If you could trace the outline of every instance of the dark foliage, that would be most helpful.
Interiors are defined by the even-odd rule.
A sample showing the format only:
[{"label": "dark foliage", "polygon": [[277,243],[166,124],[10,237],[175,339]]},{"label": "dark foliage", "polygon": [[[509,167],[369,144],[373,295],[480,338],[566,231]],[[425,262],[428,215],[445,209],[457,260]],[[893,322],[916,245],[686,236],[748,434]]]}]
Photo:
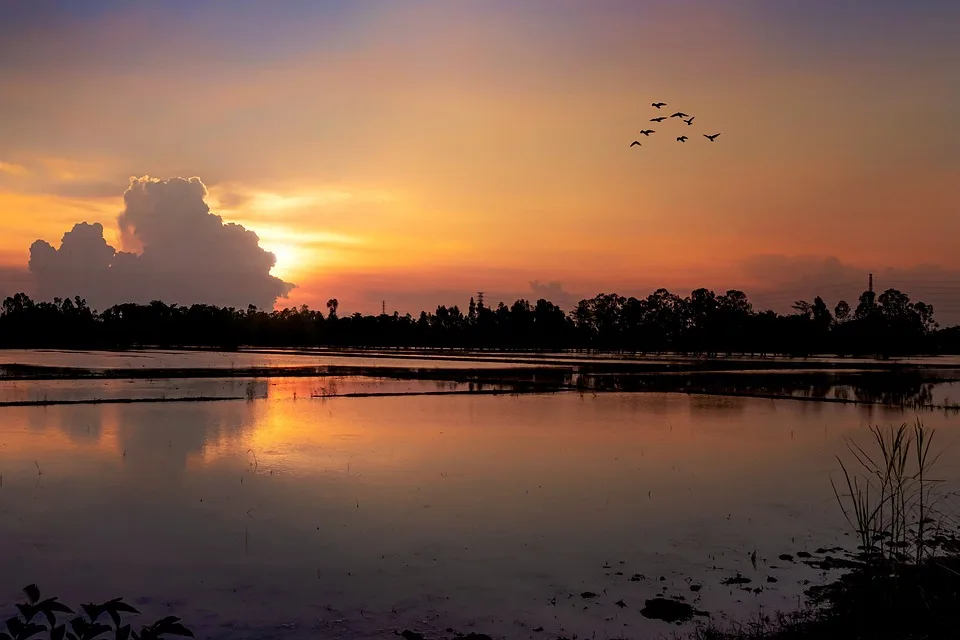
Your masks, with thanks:
[{"label": "dark foliage", "polygon": [[240,309],[200,305],[185,307],[155,301],[147,305],[121,304],[97,314],[80,298],[35,302],[22,293],[5,299],[0,317],[0,346],[32,348],[43,347],[125,348],[138,346],[234,348],[240,346],[303,346],[459,348],[510,350],[585,350],[642,353],[805,355],[816,353],[888,356],[925,353],[960,352],[960,327],[937,332],[932,307],[891,288],[878,296],[865,291],[854,311],[842,301],[832,314],[822,299],[795,302],[793,313],[787,315],[754,310],[745,293],[732,290],[721,295],[699,288],[684,299],[662,288],[643,299],[604,293],[581,301],[570,314],[543,298],[534,303],[522,299],[490,309],[471,300],[465,315],[458,306],[439,306],[434,313],[421,312],[419,317],[395,314],[337,316],[338,301],[330,299],[326,314],[304,307],[268,312],[252,307]]},{"label": "dark foliage", "polygon": [[930,559],[918,565],[902,564],[890,570],[880,572],[865,568],[852,571],[831,584],[809,590],[812,607],[797,613],[758,617],[745,623],[722,627],[708,625],[697,629],[692,636],[693,640],[844,640],[860,638],[875,640],[908,640],[957,638],[960,627],[960,559],[954,556]]},{"label": "dark foliage", "polygon": [[[22,589],[28,601],[16,604],[19,614],[5,621],[6,632],[0,632],[0,640],[26,640],[37,637],[47,637],[51,640],[156,640],[171,636],[194,637],[194,633],[184,626],[177,617],[169,616],[143,627],[138,631],[133,631],[130,624],[124,624],[121,614],[139,614],[139,611],[118,597],[101,604],[81,604],[83,615],[78,615],[55,597],[41,600],[40,591],[36,585],[30,585]],[[58,625],[58,613],[62,618]]]}]

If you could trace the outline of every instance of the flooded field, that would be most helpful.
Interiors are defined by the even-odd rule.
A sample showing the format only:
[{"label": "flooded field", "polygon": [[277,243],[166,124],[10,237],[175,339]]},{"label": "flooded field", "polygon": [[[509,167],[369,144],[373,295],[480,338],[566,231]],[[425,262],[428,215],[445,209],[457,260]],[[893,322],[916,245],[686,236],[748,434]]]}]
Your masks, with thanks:
[{"label": "flooded field", "polygon": [[[222,397],[222,401],[0,407],[0,610],[11,610],[23,585],[36,581],[46,593],[74,602],[126,596],[148,616],[178,615],[203,638],[390,638],[395,630],[413,629],[433,638],[448,628],[507,637],[669,637],[679,627],[641,615],[644,601],[659,594],[680,597],[714,618],[796,607],[807,581],[819,581],[823,572],[803,562],[855,547],[829,484],[847,439],[866,442],[868,425],[912,422],[917,415],[937,430],[938,472],[948,490],[960,484],[960,420],[950,411],[920,411],[884,406],[672,392],[570,392],[479,395],[469,382],[340,375],[312,377],[7,380],[0,383],[0,401],[51,399]],[[932,398],[949,398],[952,381],[931,385]],[[76,357],[43,355],[57,366],[77,366]],[[750,583],[721,584],[739,576]]]}]

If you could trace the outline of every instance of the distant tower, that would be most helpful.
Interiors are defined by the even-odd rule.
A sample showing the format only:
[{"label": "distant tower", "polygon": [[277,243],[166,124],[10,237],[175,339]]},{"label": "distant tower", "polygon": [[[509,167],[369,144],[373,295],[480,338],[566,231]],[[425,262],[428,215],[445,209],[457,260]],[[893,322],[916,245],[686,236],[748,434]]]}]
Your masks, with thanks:
[{"label": "distant tower", "polygon": [[870,273],[868,279],[868,291],[872,293],[874,291],[873,280],[873,275],[874,274]]},{"label": "distant tower", "polygon": [[386,315],[385,308],[385,300],[382,300],[382,306],[381,304],[382,312],[381,310],[382,315]]},{"label": "distant tower", "polygon": [[482,291],[478,291],[477,294],[477,304],[478,308],[484,307],[484,292]]}]

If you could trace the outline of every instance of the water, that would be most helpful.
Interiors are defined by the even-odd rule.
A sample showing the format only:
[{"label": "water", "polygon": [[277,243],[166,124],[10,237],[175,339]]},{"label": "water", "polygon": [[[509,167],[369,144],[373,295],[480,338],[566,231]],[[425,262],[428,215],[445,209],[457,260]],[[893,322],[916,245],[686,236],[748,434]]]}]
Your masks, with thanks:
[{"label": "water", "polygon": [[[866,425],[911,422],[915,415],[881,407],[684,394],[562,394],[506,396],[310,397],[311,380],[258,380],[252,399],[199,404],[162,403],[0,408],[0,612],[11,612],[20,587],[35,581],[45,593],[76,603],[124,595],[150,617],[177,614],[202,637],[383,637],[407,627],[435,636],[448,627],[509,637],[668,636],[676,627],[640,615],[644,600],[660,593],[696,598],[688,584],[703,584],[696,608],[743,618],[756,611],[795,607],[804,582],[821,578],[816,569],[777,560],[777,555],[837,544],[854,547],[828,482],[846,437],[865,442]],[[177,384],[179,393],[210,394],[209,384],[241,393],[249,380],[169,380],[165,381],[54,381],[30,384],[30,393],[90,394],[89,383],[151,395],[157,389],[136,385]],[[927,411],[926,426],[938,427],[939,474],[952,489],[960,478],[960,419]],[[400,384],[436,389],[436,382],[342,379],[343,388]],[[739,571],[764,591],[756,593],[719,585]],[[757,571],[748,557],[757,549]],[[585,601],[583,590],[600,594]]]}]

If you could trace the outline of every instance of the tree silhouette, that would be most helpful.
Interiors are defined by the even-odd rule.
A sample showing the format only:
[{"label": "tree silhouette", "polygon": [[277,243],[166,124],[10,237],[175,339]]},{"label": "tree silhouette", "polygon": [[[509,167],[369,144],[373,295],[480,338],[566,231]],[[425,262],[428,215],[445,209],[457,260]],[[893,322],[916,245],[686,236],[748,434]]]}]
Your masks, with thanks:
[{"label": "tree silhouette", "polygon": [[812,303],[801,300],[792,305],[795,312],[784,316],[769,310],[756,311],[743,291],[731,290],[721,295],[701,287],[685,298],[661,288],[641,299],[607,292],[579,302],[569,314],[546,299],[514,301],[510,306],[500,301],[495,309],[471,301],[466,316],[458,306],[439,305],[432,313],[424,311],[417,316],[392,314],[338,316],[339,302],[333,297],[326,303],[327,315],[304,306],[267,312],[251,305],[242,310],[205,305],[182,306],[156,301],[146,304],[120,304],[96,314],[81,298],[36,302],[21,292],[4,300],[0,312],[0,346],[27,348],[213,347],[229,350],[244,345],[257,346],[412,347],[514,350],[578,350],[639,353],[675,353],[706,357],[722,354],[799,355],[823,353],[889,356],[910,353],[960,352],[960,330],[938,330],[932,305],[911,301],[905,293],[891,288],[877,296],[864,291],[854,314],[843,300],[836,305],[833,315],[822,297],[814,297]]}]

